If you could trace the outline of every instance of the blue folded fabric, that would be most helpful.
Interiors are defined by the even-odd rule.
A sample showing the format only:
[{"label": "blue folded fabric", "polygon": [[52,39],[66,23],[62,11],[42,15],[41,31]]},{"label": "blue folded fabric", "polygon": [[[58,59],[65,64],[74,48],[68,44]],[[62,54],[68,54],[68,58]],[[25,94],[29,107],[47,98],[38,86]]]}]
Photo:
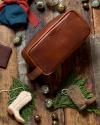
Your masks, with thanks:
[{"label": "blue folded fabric", "polygon": [[23,25],[27,24],[28,20],[28,16],[26,12],[24,11],[22,7],[19,6],[21,5],[15,4],[8,4],[10,5],[6,5],[0,12],[0,23],[2,24],[11,25],[9,26],[20,24],[25,24]]}]

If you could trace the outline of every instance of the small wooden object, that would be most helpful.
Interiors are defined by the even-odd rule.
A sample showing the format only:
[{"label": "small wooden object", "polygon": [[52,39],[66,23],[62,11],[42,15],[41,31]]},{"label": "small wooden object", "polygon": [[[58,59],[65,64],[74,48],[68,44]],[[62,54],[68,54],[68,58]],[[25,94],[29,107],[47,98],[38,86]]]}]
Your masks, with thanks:
[{"label": "small wooden object", "polygon": [[67,95],[69,96],[79,109],[79,110],[83,110],[86,106],[95,102],[96,100],[96,98],[95,97],[88,99],[85,98],[82,93],[80,89],[77,85],[71,85],[68,89]]}]

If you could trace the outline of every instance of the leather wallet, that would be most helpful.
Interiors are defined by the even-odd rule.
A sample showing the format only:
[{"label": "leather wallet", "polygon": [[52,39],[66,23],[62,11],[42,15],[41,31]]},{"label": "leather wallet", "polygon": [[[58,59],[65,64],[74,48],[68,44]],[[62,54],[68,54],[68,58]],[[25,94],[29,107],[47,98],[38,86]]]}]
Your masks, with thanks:
[{"label": "leather wallet", "polygon": [[87,23],[79,14],[74,11],[68,11],[70,12],[66,12],[63,14],[58,16],[46,25],[32,40],[27,46],[23,49],[22,54],[28,64],[32,66],[34,69],[30,74],[29,72],[28,77],[32,80],[33,80],[42,74],[47,75],[48,75],[54,72],[57,66],[60,64],[67,58],[78,48],[79,48],[82,43],[83,43],[90,33],[90,28]]},{"label": "leather wallet", "polygon": [[8,64],[9,59],[12,52],[12,49],[10,47],[3,45],[0,43],[0,68],[2,68],[6,69]]},{"label": "leather wallet", "polygon": [[2,68],[6,69],[8,64],[8,62],[12,52],[12,49],[10,47],[3,45],[0,43],[0,68]]}]

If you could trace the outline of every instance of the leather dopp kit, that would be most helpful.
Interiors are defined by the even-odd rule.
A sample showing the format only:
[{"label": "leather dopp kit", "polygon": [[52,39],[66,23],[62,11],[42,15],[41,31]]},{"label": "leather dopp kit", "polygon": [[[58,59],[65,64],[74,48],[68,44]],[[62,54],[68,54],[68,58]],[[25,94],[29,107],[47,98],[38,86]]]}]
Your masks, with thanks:
[{"label": "leather dopp kit", "polygon": [[33,71],[27,75],[32,80],[33,80],[42,74],[47,75],[49,75],[54,72],[58,65],[60,64],[72,54],[75,50],[81,46],[81,44],[85,42],[85,39],[89,36],[90,32],[90,28],[85,20],[78,14],[74,11],[70,11],[58,16],[50,22],[32,39],[24,49],[22,52],[22,54],[28,64],[33,67]]}]

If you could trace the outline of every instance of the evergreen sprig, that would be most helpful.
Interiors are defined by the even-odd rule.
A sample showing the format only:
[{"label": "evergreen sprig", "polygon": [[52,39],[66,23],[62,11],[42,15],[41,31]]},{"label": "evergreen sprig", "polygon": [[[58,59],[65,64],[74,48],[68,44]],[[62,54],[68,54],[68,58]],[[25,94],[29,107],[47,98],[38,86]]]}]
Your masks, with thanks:
[{"label": "evergreen sprig", "polygon": [[26,91],[31,92],[32,96],[33,97],[31,102],[30,102],[22,108],[20,113],[23,118],[26,122],[27,123],[31,114],[32,114],[33,109],[35,109],[35,104],[34,99],[35,95],[31,89],[28,87],[30,86],[28,86],[24,83],[22,82],[18,79],[13,78],[13,84],[11,86],[8,95],[9,93],[9,99],[8,104],[11,104],[16,98],[20,93],[22,91]]},{"label": "evergreen sprig", "polygon": [[[85,86],[85,85],[87,81],[87,79],[83,78],[81,75],[71,74],[68,78],[64,80],[62,89],[61,90],[66,88],[72,84],[78,85],[83,94],[86,99],[89,99],[93,97],[91,96],[93,96],[89,90],[88,91],[86,87]],[[54,103],[54,109],[61,108],[73,108],[78,110],[77,107],[73,102],[67,95],[63,95],[61,91],[60,90],[56,96],[53,101]],[[100,108],[98,108],[96,104],[95,105],[91,105],[87,107],[86,108],[84,111],[91,112],[93,112],[99,115],[100,115]]]}]

